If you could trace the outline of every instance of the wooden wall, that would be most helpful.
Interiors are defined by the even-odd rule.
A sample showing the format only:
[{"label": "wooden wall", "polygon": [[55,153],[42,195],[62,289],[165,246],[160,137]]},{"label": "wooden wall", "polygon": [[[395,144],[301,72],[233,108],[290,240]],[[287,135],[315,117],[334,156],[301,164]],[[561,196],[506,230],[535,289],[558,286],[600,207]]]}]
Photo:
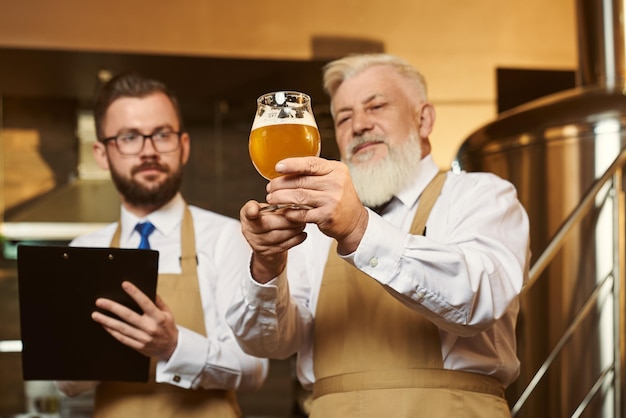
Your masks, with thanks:
[{"label": "wooden wall", "polygon": [[96,1],[70,0],[1,0],[0,5],[0,46],[18,47],[190,55],[194,56],[308,60],[316,57],[315,46],[332,44],[341,50],[342,45],[367,42],[380,43],[385,51],[402,56],[421,69],[429,82],[430,97],[437,109],[438,119],[432,138],[434,146],[433,154],[439,165],[448,166],[461,141],[476,128],[493,119],[496,113],[495,75],[497,67],[557,69],[576,69],[575,0],[398,0],[394,2],[379,0],[324,0],[300,2],[282,0],[217,2],[213,0],[118,0]]}]

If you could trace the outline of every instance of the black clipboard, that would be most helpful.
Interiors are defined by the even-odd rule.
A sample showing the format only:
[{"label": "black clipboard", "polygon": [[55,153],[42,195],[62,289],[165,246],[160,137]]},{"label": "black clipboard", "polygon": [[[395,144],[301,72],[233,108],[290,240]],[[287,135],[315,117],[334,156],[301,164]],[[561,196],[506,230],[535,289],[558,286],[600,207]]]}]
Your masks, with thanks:
[{"label": "black clipboard", "polygon": [[96,310],[95,299],[105,297],[119,302],[139,312],[139,306],[121,289],[121,283],[126,280],[134,284],[154,301],[158,274],[158,252],[150,250],[23,245],[19,245],[17,250],[19,305],[22,348],[23,380],[109,380],[143,382],[148,380],[150,359],[116,340],[91,318],[91,313]]}]

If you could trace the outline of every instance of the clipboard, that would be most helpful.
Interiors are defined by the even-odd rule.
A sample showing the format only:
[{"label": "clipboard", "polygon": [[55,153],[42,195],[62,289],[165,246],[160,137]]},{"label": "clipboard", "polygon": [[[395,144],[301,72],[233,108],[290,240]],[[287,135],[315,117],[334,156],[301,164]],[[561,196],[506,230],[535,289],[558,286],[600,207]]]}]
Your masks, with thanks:
[{"label": "clipboard", "polygon": [[155,301],[158,272],[158,252],[151,250],[54,246],[19,245],[17,249],[19,308],[22,345],[22,368],[24,380],[109,380],[139,382],[147,382],[149,374],[150,359],[119,342],[104,330],[102,326],[91,318],[91,313],[96,309],[95,300],[100,297],[109,298],[140,312],[139,306],[121,289],[121,283],[126,280],[132,282],[151,299]]}]

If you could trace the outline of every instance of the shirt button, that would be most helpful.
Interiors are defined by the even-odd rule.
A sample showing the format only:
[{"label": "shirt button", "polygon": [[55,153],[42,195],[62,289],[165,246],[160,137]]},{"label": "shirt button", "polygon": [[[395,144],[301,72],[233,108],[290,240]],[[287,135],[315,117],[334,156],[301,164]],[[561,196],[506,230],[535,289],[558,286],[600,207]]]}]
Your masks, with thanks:
[{"label": "shirt button", "polygon": [[421,290],[417,292],[416,296],[416,300],[422,302],[425,297],[425,291]]},{"label": "shirt button", "polygon": [[369,262],[369,265],[372,267],[376,267],[378,265],[378,261],[377,257],[372,257]]},{"label": "shirt button", "polygon": [[175,375],[173,378],[173,381],[177,383],[179,383],[181,381],[181,377],[179,375]]}]

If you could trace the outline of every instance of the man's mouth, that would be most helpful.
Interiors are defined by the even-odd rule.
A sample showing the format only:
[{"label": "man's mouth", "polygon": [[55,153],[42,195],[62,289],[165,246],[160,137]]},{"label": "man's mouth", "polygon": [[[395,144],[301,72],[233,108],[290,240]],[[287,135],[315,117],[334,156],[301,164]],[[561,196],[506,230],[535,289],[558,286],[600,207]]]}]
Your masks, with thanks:
[{"label": "man's mouth", "polygon": [[352,150],[352,155],[356,155],[357,154],[361,151],[365,150],[370,147],[375,145],[382,144],[385,142],[383,141],[368,141],[355,146]]},{"label": "man's mouth", "polygon": [[133,169],[133,174],[141,173],[158,172],[166,172],[166,169],[160,165],[156,164],[144,164],[140,166]]}]

